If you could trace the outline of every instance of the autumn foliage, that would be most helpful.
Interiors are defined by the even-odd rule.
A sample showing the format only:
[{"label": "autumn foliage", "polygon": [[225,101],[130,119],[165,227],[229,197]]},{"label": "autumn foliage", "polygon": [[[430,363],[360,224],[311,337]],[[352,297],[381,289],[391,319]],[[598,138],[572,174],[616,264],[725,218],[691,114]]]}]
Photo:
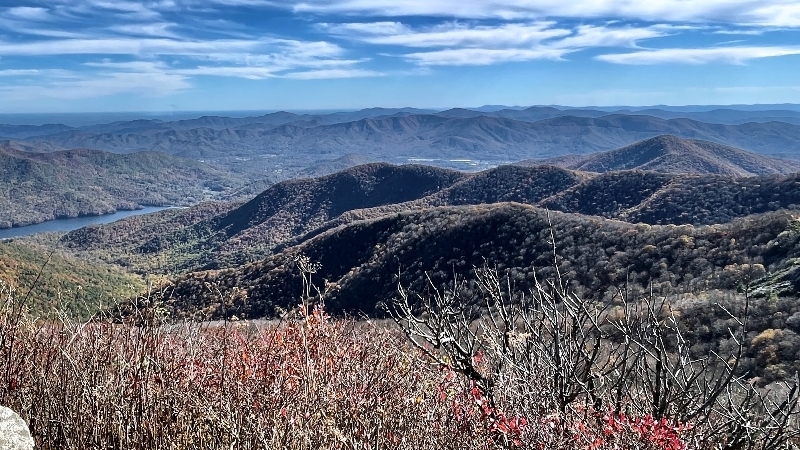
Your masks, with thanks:
[{"label": "autumn foliage", "polygon": [[36,320],[25,312],[13,291],[4,287],[0,311],[0,402],[17,410],[28,421],[39,449],[84,449],[88,448],[165,449],[345,448],[454,449],[527,448],[536,449],[605,449],[628,448],[671,450],[687,448],[680,435],[690,425],[667,423],[647,417],[629,417],[586,408],[544,412],[509,409],[496,404],[474,383],[445,365],[434,363],[410,344],[391,322],[371,322],[329,317],[321,307],[309,307],[308,312],[270,323],[228,322],[213,324],[181,323],[151,323],[139,327],[102,320],[84,322]]}]

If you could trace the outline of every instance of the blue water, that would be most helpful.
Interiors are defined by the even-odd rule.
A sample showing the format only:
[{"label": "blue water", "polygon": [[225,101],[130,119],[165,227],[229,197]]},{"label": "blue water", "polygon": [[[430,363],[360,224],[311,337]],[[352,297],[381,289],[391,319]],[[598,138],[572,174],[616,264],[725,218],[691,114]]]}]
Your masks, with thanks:
[{"label": "blue water", "polygon": [[5,239],[30,235],[31,234],[45,232],[65,232],[75,230],[90,225],[110,223],[122,219],[133,216],[156,212],[170,207],[145,207],[142,209],[131,211],[121,211],[111,214],[99,216],[89,216],[74,218],[58,219],[33,225],[6,229],[0,229],[0,240]]}]

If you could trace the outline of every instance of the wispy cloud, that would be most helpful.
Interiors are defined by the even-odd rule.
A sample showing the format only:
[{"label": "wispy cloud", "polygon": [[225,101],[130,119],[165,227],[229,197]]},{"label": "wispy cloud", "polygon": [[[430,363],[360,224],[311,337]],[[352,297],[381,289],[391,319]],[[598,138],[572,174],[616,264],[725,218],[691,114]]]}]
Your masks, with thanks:
[{"label": "wispy cloud", "polygon": [[454,22],[437,25],[423,30],[415,30],[399,22],[370,23],[323,24],[323,28],[334,34],[373,44],[415,47],[450,47],[454,46],[477,47],[504,47],[537,44],[545,40],[569,35],[572,31],[562,28],[553,28],[554,22],[532,23],[511,23],[493,26],[475,25]]},{"label": "wispy cloud", "polygon": [[705,64],[713,62],[718,62],[736,64],[743,64],[750,60],[764,58],[794,55],[800,55],[800,46],[735,46],[731,47],[693,48],[668,48],[638,51],[629,53],[622,53],[599,55],[596,59],[616,64],[643,65],[671,63],[676,64]]},{"label": "wispy cloud", "polygon": [[165,22],[159,23],[149,23],[125,24],[113,25],[107,28],[111,31],[124,35],[150,37],[160,37],[180,39],[180,35],[169,29],[177,27],[177,23]]},{"label": "wispy cloud", "polygon": [[[468,18],[497,18],[507,20],[557,18],[590,19],[602,19],[615,18],[625,20],[658,21],[702,23],[727,23],[795,27],[800,27],[800,4],[791,0],[709,0],[697,1],[675,0],[577,0],[573,1],[551,0],[484,0],[478,1],[444,0],[301,0],[294,2],[280,2],[298,12],[353,14],[390,17],[409,16],[426,16]],[[226,0],[229,4],[237,0]]]},{"label": "wispy cloud", "polygon": [[666,25],[660,24],[646,27],[622,26],[611,26],[581,25],[576,28],[574,33],[560,40],[552,42],[553,48],[573,49],[577,50],[590,48],[607,47],[636,47],[639,41],[666,36],[674,31],[673,27]]},{"label": "wispy cloud", "polygon": [[423,0],[11,0],[0,7],[0,75],[3,79],[0,102],[31,95],[58,98],[81,98],[131,93],[146,95],[170,95],[200,84],[214,85],[214,78],[265,80],[284,78],[300,80],[371,77],[439,76],[442,66],[488,66],[514,62],[516,68],[535,68],[535,61],[560,61],[551,65],[579,71],[593,60],[619,65],[682,64],[743,64],[761,59],[800,54],[796,38],[800,32],[800,3],[795,0]]},{"label": "wispy cloud", "polygon": [[744,28],[740,29],[722,29],[714,30],[711,34],[722,35],[731,35],[754,36],[760,36],[769,31],[774,31],[774,29],[760,28],[762,29],[751,29]]},{"label": "wispy cloud", "polygon": [[386,45],[415,48],[442,48],[438,50],[401,54],[403,58],[421,65],[488,65],[504,62],[544,59],[561,59],[565,54],[598,47],[636,47],[638,41],[665,36],[675,30],[673,26],[661,24],[644,27],[612,25],[581,25],[574,28],[560,27],[554,22],[508,23],[497,25],[478,25],[471,23],[451,22],[416,30],[399,22],[322,24],[320,28],[339,37],[377,45]]},{"label": "wispy cloud", "polygon": [[250,50],[273,42],[260,40],[221,40],[195,41],[163,39],[105,38],[95,39],[77,39],[34,41],[21,43],[0,41],[0,55],[25,55],[30,56],[53,55],[103,54],[112,55],[193,55],[234,51]]},{"label": "wispy cloud", "polygon": [[284,78],[304,80],[342,78],[359,78],[384,76],[385,73],[376,71],[360,69],[324,69],[322,70],[318,70],[295,72],[291,72],[283,75]]},{"label": "wispy cloud", "polygon": [[41,72],[37,69],[4,69],[0,71],[0,76],[8,77],[15,76],[36,75]]},{"label": "wispy cloud", "polygon": [[10,102],[22,102],[37,98],[49,98],[66,100],[108,96],[127,93],[133,93],[145,96],[157,97],[174,93],[192,87],[186,76],[157,72],[136,72],[124,72],[89,74],[78,74],[72,79],[57,79],[12,85],[0,86],[0,98]]},{"label": "wispy cloud", "polygon": [[533,50],[529,49],[497,49],[464,48],[460,49],[451,49],[435,51],[411,53],[402,56],[422,66],[444,66],[490,65],[504,62],[527,61],[538,59],[546,59],[555,60],[560,59],[568,51],[561,49],[549,49],[545,48]]},{"label": "wispy cloud", "polygon": [[50,20],[47,8],[37,7],[19,6],[21,7],[11,7],[6,10],[5,15],[26,20],[37,21]]}]

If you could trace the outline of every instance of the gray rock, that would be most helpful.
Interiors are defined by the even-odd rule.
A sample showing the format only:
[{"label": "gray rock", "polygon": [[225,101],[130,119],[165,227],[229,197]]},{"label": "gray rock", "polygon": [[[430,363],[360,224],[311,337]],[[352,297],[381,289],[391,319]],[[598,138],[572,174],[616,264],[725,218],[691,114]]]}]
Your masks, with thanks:
[{"label": "gray rock", "polygon": [[24,420],[16,413],[12,410],[8,408],[0,406],[0,450],[32,450],[34,447],[34,441]]}]

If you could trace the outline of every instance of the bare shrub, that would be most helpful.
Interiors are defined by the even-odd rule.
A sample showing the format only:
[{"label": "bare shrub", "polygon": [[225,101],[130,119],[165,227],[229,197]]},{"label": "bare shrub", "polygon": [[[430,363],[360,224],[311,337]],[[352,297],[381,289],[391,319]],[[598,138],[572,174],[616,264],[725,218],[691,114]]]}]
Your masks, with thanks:
[{"label": "bare shrub", "polygon": [[212,325],[187,322],[134,326],[96,318],[88,322],[74,322],[65,317],[55,321],[41,321],[27,315],[13,292],[4,288],[0,309],[0,401],[20,412],[29,424],[39,449],[121,449],[392,448],[490,448],[489,435],[480,428],[471,429],[452,415],[452,400],[466,396],[469,386],[459,378],[430,364],[407,345],[402,335],[379,324],[329,318],[314,301],[307,302],[309,314],[291,315],[278,323],[257,326],[240,320]]},{"label": "bare shrub", "polygon": [[797,418],[800,409],[797,379],[774,390],[757,389],[737,370],[747,332],[747,304],[743,318],[736,319],[739,328],[728,330],[737,346],[731,354],[693,354],[681,331],[680,317],[667,300],[648,295],[634,299],[623,290],[609,302],[587,302],[568,290],[556,267],[554,278],[536,282],[531,292],[516,292],[508,277],[501,276],[495,268],[475,269],[480,296],[464,298],[457,283],[445,290],[431,286],[425,295],[412,295],[400,286],[399,297],[388,310],[412,343],[433,360],[474,381],[478,396],[493,410],[492,421],[504,417],[523,417],[527,423],[548,423],[553,432],[543,435],[531,426],[520,444],[550,448],[620,448],[629,448],[784,449],[799,432]]}]

